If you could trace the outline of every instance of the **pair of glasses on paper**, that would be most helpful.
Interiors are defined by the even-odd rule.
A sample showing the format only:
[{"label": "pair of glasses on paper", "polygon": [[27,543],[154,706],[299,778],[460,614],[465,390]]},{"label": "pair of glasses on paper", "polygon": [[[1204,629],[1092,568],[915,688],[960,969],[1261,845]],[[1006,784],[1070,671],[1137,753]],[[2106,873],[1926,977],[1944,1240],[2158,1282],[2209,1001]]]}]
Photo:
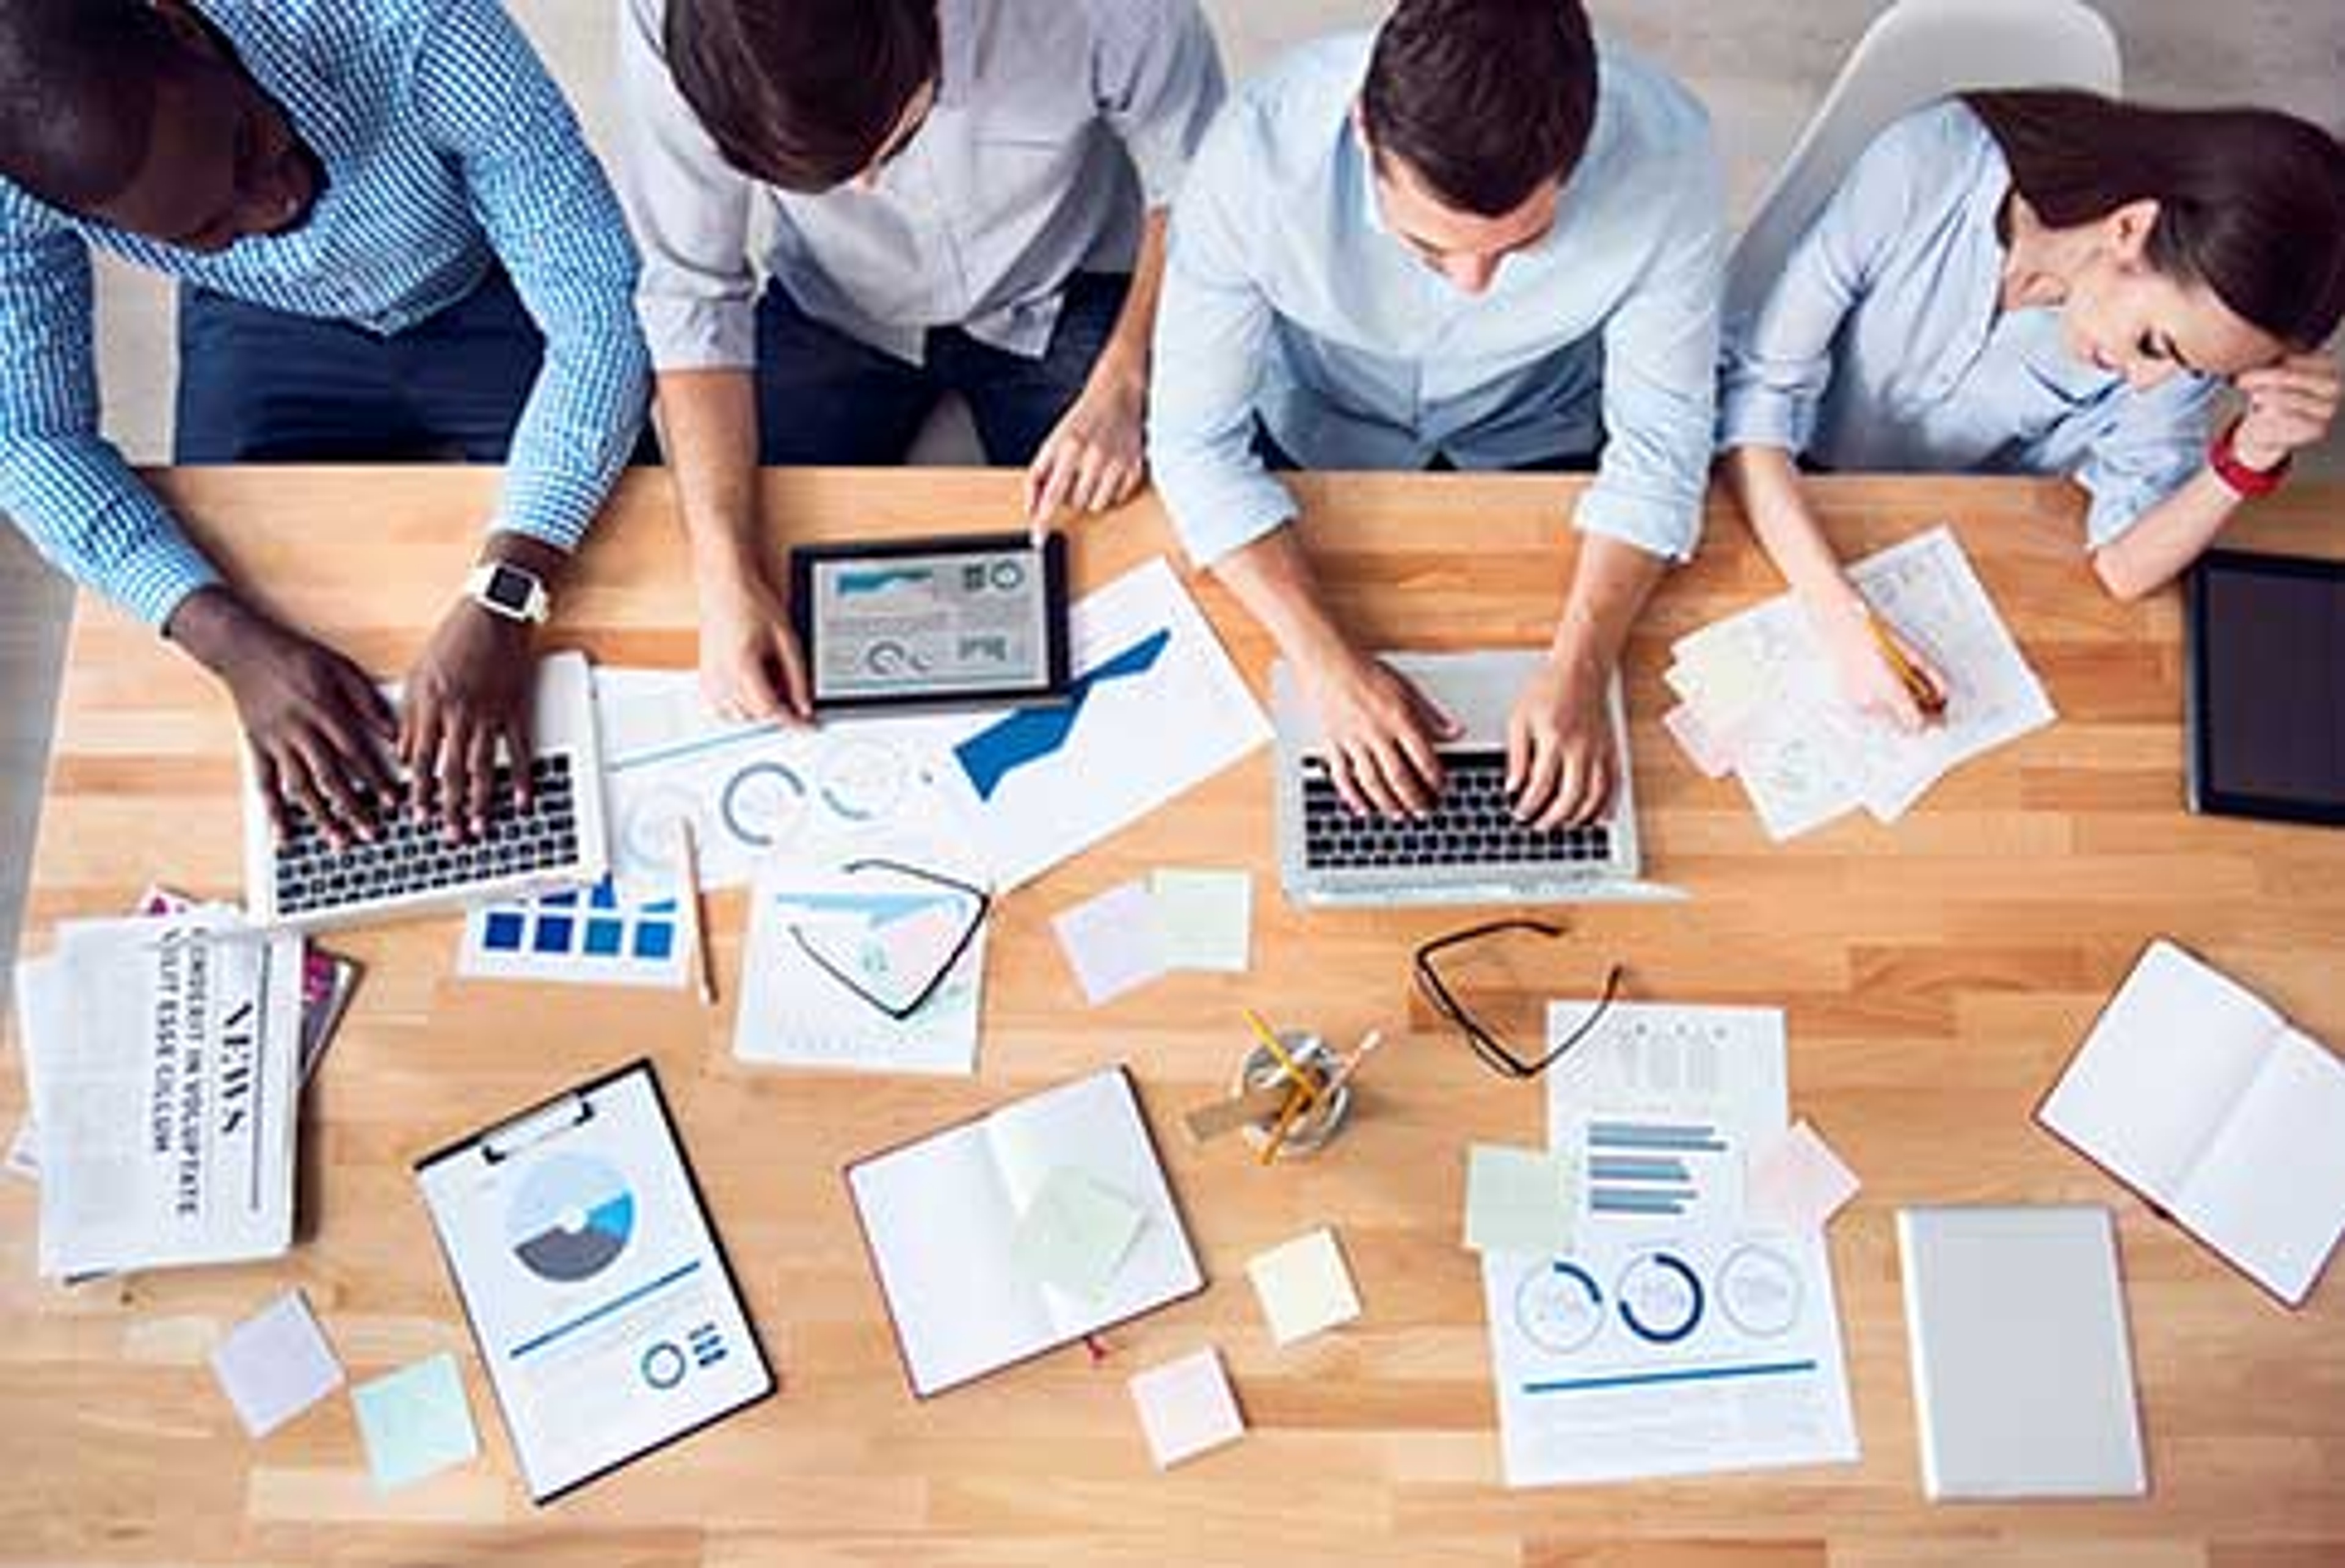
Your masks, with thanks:
[{"label": "pair of glasses on paper", "polygon": [[[805,958],[858,999],[896,1022],[908,1022],[933,999],[959,966],[990,912],[991,896],[988,890],[936,870],[884,858],[872,857],[848,861],[838,869],[844,876],[869,879],[876,889],[892,879],[934,894],[926,908],[940,913],[915,929],[909,944],[893,945],[876,939],[868,926],[795,923],[786,928],[788,937]],[[851,929],[852,940],[844,953],[835,945],[838,930]],[[905,926],[922,916],[909,914],[892,924]]]},{"label": "pair of glasses on paper", "polygon": [[1624,968],[1617,962],[1609,964],[1599,998],[1567,1034],[1541,1052],[1521,1052],[1462,1002],[1439,961],[1444,955],[1471,946],[1493,956],[1516,944],[1509,939],[1528,936],[1540,943],[1566,936],[1561,926],[1513,917],[1456,931],[1423,944],[1415,952],[1413,962],[1416,986],[1429,1005],[1460,1032],[1478,1059],[1499,1075],[1522,1081],[1536,1077],[1588,1038],[1605,1017],[1619,992]]}]

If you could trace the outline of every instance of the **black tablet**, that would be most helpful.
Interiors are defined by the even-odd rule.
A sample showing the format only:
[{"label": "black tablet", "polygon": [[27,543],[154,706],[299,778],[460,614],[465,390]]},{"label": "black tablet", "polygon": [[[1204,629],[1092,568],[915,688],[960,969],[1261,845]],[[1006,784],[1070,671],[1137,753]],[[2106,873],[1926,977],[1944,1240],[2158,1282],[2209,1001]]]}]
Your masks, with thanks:
[{"label": "black tablet", "polygon": [[791,554],[791,605],[817,713],[1044,704],[1065,701],[1071,686],[1065,542],[1055,533],[1039,547],[1021,533],[798,547]]},{"label": "black tablet", "polygon": [[2188,577],[2188,679],[2186,708],[2190,806],[2194,812],[2345,826],[2345,561],[2218,551],[2203,557]]}]

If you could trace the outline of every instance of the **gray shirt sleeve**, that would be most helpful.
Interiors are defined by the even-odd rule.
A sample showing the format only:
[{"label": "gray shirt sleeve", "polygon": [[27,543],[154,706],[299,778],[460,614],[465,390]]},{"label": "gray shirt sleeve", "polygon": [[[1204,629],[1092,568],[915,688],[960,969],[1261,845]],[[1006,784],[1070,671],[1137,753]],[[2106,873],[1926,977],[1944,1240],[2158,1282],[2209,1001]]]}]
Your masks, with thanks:
[{"label": "gray shirt sleeve", "polygon": [[644,258],[635,306],[655,370],[749,369],[756,363],[755,312],[758,284],[749,250],[754,182],[726,163],[676,87],[664,56],[662,0],[615,0],[621,8],[616,76],[621,112],[619,187]]},{"label": "gray shirt sleeve", "polygon": [[1191,160],[1226,96],[1226,81],[1216,42],[1196,0],[1089,0],[1095,37],[1094,83],[1101,115],[1122,141],[1138,173],[1144,206],[1153,210],[1170,206]]}]

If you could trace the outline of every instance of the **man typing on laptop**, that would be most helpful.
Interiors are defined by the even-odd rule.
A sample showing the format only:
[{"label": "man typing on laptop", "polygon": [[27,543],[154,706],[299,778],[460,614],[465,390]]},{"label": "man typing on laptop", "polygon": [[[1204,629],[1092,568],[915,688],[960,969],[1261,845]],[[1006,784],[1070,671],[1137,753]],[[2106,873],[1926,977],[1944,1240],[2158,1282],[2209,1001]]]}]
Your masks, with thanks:
[{"label": "man typing on laptop", "polygon": [[1161,491],[1192,558],[1213,569],[1273,634],[1317,716],[1331,782],[1354,812],[1420,816],[1443,794],[1441,744],[1459,738],[1456,717],[1349,638],[1326,611],[1291,521],[1296,507],[1268,468],[1598,470],[1578,509],[1579,559],[1552,645],[1522,683],[1505,727],[1508,795],[1517,819],[1541,831],[1589,822],[1606,811],[1623,775],[1609,701],[1621,645],[1667,561],[1688,557],[1698,542],[1711,440],[1724,222],[1721,177],[1704,115],[1689,95],[1653,67],[1593,40],[1579,0],[1404,0],[1376,36],[1341,35],[1304,47],[1243,91],[1210,135],[1176,206],[1157,350],[1149,450]]}]

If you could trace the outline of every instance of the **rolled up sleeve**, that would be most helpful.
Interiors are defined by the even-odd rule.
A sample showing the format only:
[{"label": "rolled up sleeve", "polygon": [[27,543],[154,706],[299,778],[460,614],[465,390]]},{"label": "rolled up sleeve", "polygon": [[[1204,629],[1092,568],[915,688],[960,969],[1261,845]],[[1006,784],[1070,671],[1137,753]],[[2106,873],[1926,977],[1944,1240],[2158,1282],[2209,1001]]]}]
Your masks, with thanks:
[{"label": "rolled up sleeve", "polygon": [[514,432],[500,512],[492,525],[571,551],[580,543],[634,449],[648,403],[649,362],[632,309],[639,268],[620,206],[568,105],[518,28],[492,0],[439,0],[415,66],[415,104],[434,143],[460,161],[478,218],[545,342],[544,359]]},{"label": "rolled up sleeve", "polygon": [[221,580],[217,570],[186,536],[169,512],[101,436],[93,333],[94,294],[90,258],[81,240],[68,234],[0,216],[0,505],[45,558],[83,585],[106,595],[158,631],[189,595]]},{"label": "rolled up sleeve", "polygon": [[1164,286],[1155,334],[1149,425],[1149,459],[1155,483],[1186,552],[1203,567],[1278,528],[1296,513],[1291,495],[1268,471],[1254,449],[1255,405],[1274,329],[1274,309],[1246,266],[1249,214],[1239,124],[1226,116],[1208,138],[1173,212]]},{"label": "rolled up sleeve", "polygon": [[634,306],[655,370],[744,369],[755,367],[756,277],[748,254],[754,182],[726,163],[676,86],[665,56],[662,0],[617,0],[621,7],[617,62],[622,146],[618,165],[621,194],[644,258]]},{"label": "rolled up sleeve", "polygon": [[2086,523],[2087,548],[2096,551],[2123,536],[2146,513],[2187,484],[2203,466],[2211,431],[2211,414],[2220,384],[2206,377],[2183,373],[2147,391],[2122,393],[2108,428],[2094,440],[2075,478],[2090,495]]},{"label": "rolled up sleeve", "polygon": [[1125,146],[1137,171],[1145,206],[1151,209],[1169,207],[1227,92],[1223,67],[1212,29],[1195,0],[1096,0],[1091,7],[1098,46],[1095,55],[1096,93],[1102,115]]},{"label": "rolled up sleeve", "polygon": [[1705,137],[1700,156],[1674,184],[1675,216],[1650,269],[1604,324],[1603,410],[1606,440],[1598,480],[1581,497],[1574,520],[1581,531],[1611,537],[1668,560],[1689,559],[1699,544],[1715,430],[1724,243],[1724,204],[1721,175]]}]

